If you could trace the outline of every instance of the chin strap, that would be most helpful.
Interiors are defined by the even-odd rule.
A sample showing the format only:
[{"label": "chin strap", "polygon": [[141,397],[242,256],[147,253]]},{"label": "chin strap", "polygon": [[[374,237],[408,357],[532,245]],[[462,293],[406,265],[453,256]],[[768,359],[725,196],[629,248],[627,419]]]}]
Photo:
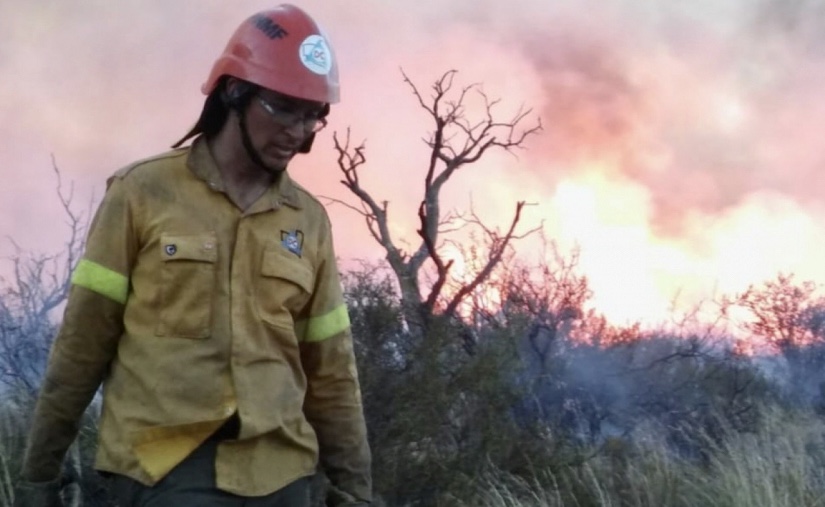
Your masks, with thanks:
[{"label": "chin strap", "polygon": [[241,137],[242,143],[250,159],[257,165],[269,171],[272,169],[265,164],[260,156],[259,152],[253,146],[248,132],[245,108],[239,107],[235,109],[238,115],[238,120],[241,133]]},{"label": "chin strap", "polygon": [[253,146],[247,125],[246,109],[257,88],[250,83],[241,80],[238,85],[231,90],[224,90],[222,93],[222,98],[227,107],[237,112],[242,144],[248,156],[253,163],[270,172],[272,169],[265,164],[257,150]]},{"label": "chin strap", "polygon": [[[228,119],[228,110],[234,110],[238,115],[242,143],[247,154],[254,163],[266,169],[272,169],[265,165],[259,153],[252,144],[247,125],[246,108],[256,91],[257,87],[250,83],[242,81],[231,90],[227,90],[221,82],[216,91],[208,96],[198,120],[195,125],[185,136],[171,147],[178,148],[186,141],[199,134],[204,133],[208,135],[217,131],[220,125]],[[310,153],[316,134],[312,133],[306,138],[297,151],[301,153]],[[330,109],[329,104],[325,104],[321,117],[326,117]]]},{"label": "chin strap", "polygon": [[298,150],[299,153],[309,153],[311,149],[316,134],[312,133],[307,137]]},{"label": "chin strap", "polygon": [[[311,149],[316,136],[317,134],[313,133],[308,136],[300,147],[298,151],[300,153],[309,153]],[[323,111],[319,118],[325,118],[329,114],[330,110],[330,104],[326,103],[328,104],[324,104]]]}]

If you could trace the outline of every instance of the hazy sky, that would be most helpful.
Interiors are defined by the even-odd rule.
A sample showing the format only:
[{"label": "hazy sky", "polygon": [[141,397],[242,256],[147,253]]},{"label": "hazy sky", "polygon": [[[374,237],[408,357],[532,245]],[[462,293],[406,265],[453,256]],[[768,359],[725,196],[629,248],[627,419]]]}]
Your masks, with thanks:
[{"label": "hazy sky", "polygon": [[[298,2],[324,26],[339,58],[343,102],[332,110],[331,129],[323,134],[312,154],[295,161],[290,172],[315,193],[346,199],[331,146],[330,132],[351,127],[355,139],[368,141],[363,181],[378,199],[389,199],[394,233],[414,241],[413,225],[427,153],[421,141],[430,127],[400,75],[400,67],[423,89],[445,70],[458,69],[458,84],[482,83],[487,94],[503,99],[497,108],[505,117],[522,105],[533,107],[545,127],[518,157],[496,154],[459,174],[445,193],[449,206],[464,208],[472,200],[478,212],[494,224],[506,225],[519,198],[537,203],[524,217],[525,228],[544,221],[547,234],[566,248],[579,244],[582,270],[591,278],[596,307],[615,319],[664,317],[673,298],[684,307],[703,297],[741,290],[785,270],[820,283],[825,276],[825,207],[823,203],[825,100],[820,95],[825,77],[825,3],[820,0],[695,0],[687,3],[646,0],[421,0],[414,2],[313,0]],[[74,181],[78,205],[103,192],[105,178],[119,167],[166,149],[192,125],[203,102],[199,87],[233,30],[251,13],[274,5],[260,1],[176,0],[0,0],[0,172],[0,234],[33,251],[56,251],[65,235],[50,162],[53,155],[66,181]],[[381,256],[356,215],[342,207],[331,207],[339,253],[344,258]],[[11,245],[4,239],[0,251],[7,255]]]}]

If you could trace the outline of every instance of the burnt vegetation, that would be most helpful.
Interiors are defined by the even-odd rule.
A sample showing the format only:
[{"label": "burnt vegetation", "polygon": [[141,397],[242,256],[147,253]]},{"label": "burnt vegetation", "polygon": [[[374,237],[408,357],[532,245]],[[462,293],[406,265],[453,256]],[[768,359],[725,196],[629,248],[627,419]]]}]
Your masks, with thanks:
[{"label": "burnt vegetation", "polygon": [[[687,317],[661,330],[611,325],[590,303],[591,294],[585,274],[578,271],[576,252],[560,252],[547,240],[545,262],[528,266],[515,256],[516,240],[539,229],[520,226],[523,202],[516,203],[513,218],[503,232],[484,224],[471,212],[442,214],[438,194],[453,172],[470,165],[490,149],[515,149],[540,128],[539,122],[520,128],[530,112],[520,111],[503,123],[493,118],[494,101],[481,94],[487,110],[480,119],[468,120],[462,104],[468,93],[480,92],[476,86],[454,89],[452,71],[437,80],[428,99],[405,77],[421,107],[433,119],[434,131],[425,141],[432,151],[422,173],[423,195],[418,212],[420,244],[411,252],[402,251],[388,232],[388,202],[379,201],[361,186],[357,173],[366,161],[365,146],[350,147],[350,137],[335,140],[344,185],[357,199],[357,204],[335,201],[357,211],[386,255],[385,261],[351,270],[344,277],[374,463],[375,488],[382,504],[393,506],[767,506],[820,505],[825,487],[822,414],[825,410],[825,304],[815,284],[783,274],[716,302],[716,320]],[[65,250],[52,256],[32,255],[19,248],[6,265],[10,277],[0,280],[0,381],[3,385],[0,424],[0,505],[10,505],[32,404],[88,221],[61,189],[69,237]],[[66,464],[66,499],[69,505],[105,505],[104,485],[92,469],[97,412],[92,406],[83,422],[83,431]],[[457,279],[442,252],[446,244],[460,251],[471,274]],[[467,244],[444,240],[458,222],[476,231]]]}]

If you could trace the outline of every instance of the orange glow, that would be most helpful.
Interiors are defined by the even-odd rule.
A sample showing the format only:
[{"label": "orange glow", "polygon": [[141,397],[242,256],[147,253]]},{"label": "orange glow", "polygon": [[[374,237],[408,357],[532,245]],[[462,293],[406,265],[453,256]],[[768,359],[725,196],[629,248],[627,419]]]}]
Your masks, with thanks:
[{"label": "orange glow", "polygon": [[[553,198],[554,210],[560,235],[577,245],[580,250],[580,268],[587,276],[594,293],[593,305],[614,323],[631,323],[640,319],[651,322],[665,319],[671,311],[668,291],[674,288],[670,283],[688,269],[685,253],[672,245],[658,239],[650,229],[649,216],[649,199],[645,189],[628,181],[610,180],[610,170],[596,164],[578,171],[581,177],[560,181]],[[662,272],[668,272],[670,276],[662,276]]]},{"label": "orange glow", "polygon": [[[638,321],[651,328],[710,299],[742,291],[781,272],[794,273],[798,280],[825,281],[825,201],[825,151],[821,148],[825,109],[821,94],[825,62],[815,50],[821,28],[804,1],[784,6],[797,31],[765,14],[760,2],[725,0],[717,2],[553,2],[526,0],[517,3],[455,0],[410,3],[306,0],[302,7],[317,15],[335,46],[342,72],[342,102],[333,106],[329,128],[317,137],[312,154],[296,159],[289,169],[294,178],[314,193],[358,204],[340,185],[330,134],[351,128],[354,143],[365,139],[367,160],[360,181],[378,202],[389,201],[390,229],[397,247],[409,252],[418,247],[416,214],[429,157],[423,141],[432,126],[399,73],[401,66],[427,98],[433,78],[457,68],[456,87],[479,83],[490,98],[501,98],[494,111],[505,121],[523,105],[541,118],[545,130],[514,152],[491,151],[477,164],[461,169],[443,189],[443,210],[473,208],[490,227],[506,227],[518,199],[536,204],[525,209],[520,232],[543,223],[545,236],[566,251],[579,247],[579,269],[593,289],[592,308],[617,325]],[[50,154],[54,154],[66,181],[75,181],[77,203],[83,208],[91,194],[100,199],[108,175],[123,165],[164,150],[190,128],[202,107],[201,83],[237,23],[259,7],[255,2],[167,2],[163,0],[130,0],[116,3],[0,2],[0,27],[5,35],[0,54],[8,79],[0,83],[0,114],[14,120],[1,124],[4,182],[0,187],[0,233],[27,249],[54,251],[63,247],[62,211],[55,196]],[[330,206],[338,255],[343,259],[383,259],[385,254],[366,230],[363,217],[341,206]],[[542,250],[534,237],[515,243],[519,256],[533,262]],[[456,279],[465,281],[472,269],[448,249]],[[473,119],[485,113],[475,98],[465,111]],[[12,250],[3,243],[0,256]]]}]

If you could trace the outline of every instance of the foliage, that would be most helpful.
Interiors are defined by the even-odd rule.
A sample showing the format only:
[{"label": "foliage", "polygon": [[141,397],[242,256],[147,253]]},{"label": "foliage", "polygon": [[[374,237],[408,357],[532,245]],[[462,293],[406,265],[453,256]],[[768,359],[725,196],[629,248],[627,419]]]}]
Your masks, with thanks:
[{"label": "foliage", "polygon": [[747,290],[724,301],[724,311],[732,313],[736,310],[745,313],[740,322],[747,336],[739,343],[764,344],[769,348],[764,363],[771,366],[782,383],[784,394],[806,404],[811,404],[821,412],[825,410],[825,319],[825,300],[815,284],[809,281],[795,282],[792,275],[779,274],[776,278],[757,285],[750,286]]},{"label": "foliage", "polygon": [[[351,319],[374,464],[374,487],[388,506],[705,506],[822,506],[825,452],[822,423],[814,414],[823,412],[824,353],[821,319],[823,305],[812,285],[784,276],[723,301],[721,321],[728,319],[734,307],[747,313],[744,339],[761,339],[776,346],[777,355],[749,356],[719,326],[684,323],[666,331],[643,331],[639,325],[612,326],[591,307],[588,280],[577,272],[575,252],[567,258],[557,252],[544,265],[526,266],[509,257],[465,297],[460,319],[446,315],[432,317],[426,334],[410,332],[394,270],[387,266],[367,264],[344,275],[345,292]],[[12,262],[12,280],[0,280],[0,380],[4,385],[0,407],[0,505],[10,504],[37,387],[56,324],[52,314],[63,304],[70,270],[77,258],[83,221],[71,214],[72,239],[63,255],[50,256],[25,255],[19,248]],[[71,484],[66,490],[67,505],[105,505],[105,481],[92,470],[97,430],[97,404],[92,405],[81,422],[80,438],[70,452],[64,471]],[[472,354],[465,346],[468,333],[472,338]]]},{"label": "foliage", "polygon": [[[372,265],[347,276],[347,294],[352,316],[369,428],[374,452],[376,486],[390,505],[463,505],[493,469],[512,484],[532,484],[538,474],[550,474],[557,481],[554,497],[564,505],[601,505],[592,481],[631,482],[624,487],[655,496],[650,488],[631,481],[646,481],[647,467],[659,467],[663,480],[692,469],[706,470],[733,436],[757,433],[766,424],[764,406],[789,411],[798,409],[781,401],[779,390],[749,357],[738,355],[715,329],[641,333],[638,326],[616,329],[584,307],[590,292],[569,261],[532,271],[546,274],[553,284],[543,285],[541,279],[525,280],[523,267],[514,264],[505,279],[514,281],[499,311],[474,317],[478,342],[476,353],[468,356],[452,337],[457,330],[445,319],[420,342],[404,331],[400,305],[389,274]],[[653,427],[660,450],[659,461],[647,462],[638,444],[646,440]],[[615,505],[648,505],[640,498]],[[663,492],[673,491],[667,483],[655,485]],[[609,472],[615,477],[593,476]]]},{"label": "foliage", "polygon": [[[700,506],[715,498],[715,505],[814,505],[823,488],[821,423],[800,400],[782,401],[779,388],[751,358],[739,355],[710,329],[704,333],[688,330],[653,333],[640,331],[638,327],[613,328],[585,307],[589,296],[585,280],[577,276],[571,260],[533,271],[544,274],[527,283],[524,268],[512,263],[512,272],[496,279],[512,281],[500,312],[488,312],[472,320],[478,346],[470,356],[453,336],[458,332],[450,319],[438,320],[424,340],[407,333],[392,274],[381,266],[367,265],[344,276],[374,461],[374,486],[388,506],[545,505]],[[8,503],[32,406],[24,386],[17,398],[7,397],[0,418],[0,499]],[[97,411],[93,406],[85,417],[80,441],[70,454],[66,472],[78,485],[68,491],[78,505],[103,505],[104,483],[92,470]]]}]

